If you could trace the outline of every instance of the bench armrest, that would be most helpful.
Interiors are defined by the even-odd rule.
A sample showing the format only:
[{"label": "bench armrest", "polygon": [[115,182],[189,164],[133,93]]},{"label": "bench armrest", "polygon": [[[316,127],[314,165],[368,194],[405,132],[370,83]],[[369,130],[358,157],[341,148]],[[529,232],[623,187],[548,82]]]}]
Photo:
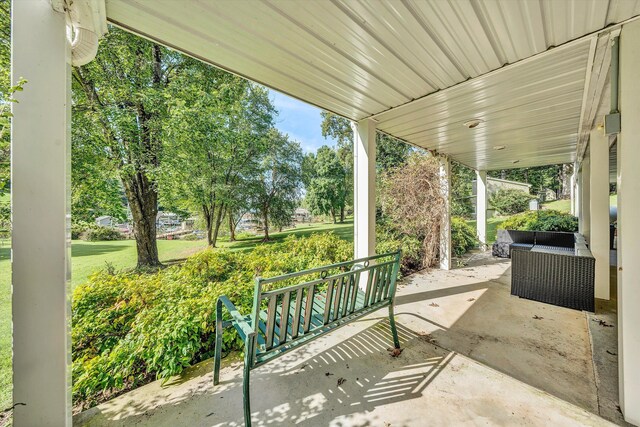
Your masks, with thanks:
[{"label": "bench armrest", "polygon": [[223,295],[218,298],[217,303],[217,320],[220,321],[222,320],[222,306],[224,306],[232,317],[234,325],[245,337],[250,337],[255,335],[255,331],[247,321],[243,315],[238,311],[233,303],[229,299],[226,295]]}]

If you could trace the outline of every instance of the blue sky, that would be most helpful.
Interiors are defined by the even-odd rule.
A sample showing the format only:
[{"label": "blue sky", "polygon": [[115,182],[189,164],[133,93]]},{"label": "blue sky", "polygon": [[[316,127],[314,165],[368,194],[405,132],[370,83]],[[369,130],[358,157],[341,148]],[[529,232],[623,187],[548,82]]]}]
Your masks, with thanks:
[{"label": "blue sky", "polygon": [[276,128],[283,132],[288,134],[290,138],[300,143],[302,148],[305,153],[314,152],[323,145],[334,146],[336,142],[332,139],[325,139],[322,135],[320,126],[322,121],[320,114],[322,110],[270,89],[270,98],[273,104],[279,112],[279,114],[276,119]]}]

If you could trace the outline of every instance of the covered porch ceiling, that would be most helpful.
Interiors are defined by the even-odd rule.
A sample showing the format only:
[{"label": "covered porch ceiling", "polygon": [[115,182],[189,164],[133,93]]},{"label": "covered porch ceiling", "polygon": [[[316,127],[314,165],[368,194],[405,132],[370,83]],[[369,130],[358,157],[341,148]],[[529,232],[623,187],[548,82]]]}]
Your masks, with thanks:
[{"label": "covered porch ceiling", "polygon": [[[412,144],[437,151],[475,169],[488,170],[541,165],[576,161],[584,133],[590,128],[608,93],[604,90],[608,65],[605,60],[608,36],[597,34],[600,30],[640,15],[640,1],[634,0],[481,0],[425,1],[255,0],[210,2],[162,0],[106,0],[106,11],[109,22],[212,64],[352,120],[375,119],[378,129]],[[475,130],[462,125],[472,118],[484,120]]]}]

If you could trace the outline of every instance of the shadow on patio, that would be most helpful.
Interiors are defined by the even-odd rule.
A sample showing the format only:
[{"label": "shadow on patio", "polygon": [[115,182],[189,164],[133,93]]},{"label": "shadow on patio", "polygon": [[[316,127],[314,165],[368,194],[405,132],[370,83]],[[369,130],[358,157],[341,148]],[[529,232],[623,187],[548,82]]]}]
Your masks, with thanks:
[{"label": "shadow on patio", "polygon": [[[374,426],[447,425],[466,423],[553,425],[604,425],[606,421],[598,417],[595,387],[586,321],[583,313],[519,299],[509,295],[509,264],[485,258],[455,271],[437,271],[409,276],[399,289],[396,310],[403,353],[396,359],[387,353],[391,340],[387,321],[379,314],[348,325],[252,372],[252,417],[256,425],[294,425]],[[232,363],[221,372],[221,385],[212,387],[211,362],[204,362],[173,383],[153,383],[76,416],[75,425],[233,426],[242,425],[241,363]]]}]

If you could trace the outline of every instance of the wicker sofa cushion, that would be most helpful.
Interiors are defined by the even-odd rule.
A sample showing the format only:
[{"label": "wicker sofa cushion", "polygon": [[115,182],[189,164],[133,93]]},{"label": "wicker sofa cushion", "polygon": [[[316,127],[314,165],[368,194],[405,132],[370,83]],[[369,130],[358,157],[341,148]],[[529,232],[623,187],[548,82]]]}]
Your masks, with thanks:
[{"label": "wicker sofa cushion", "polygon": [[576,241],[575,234],[568,232],[555,232],[535,231],[535,245],[541,245],[568,248],[574,248]]}]

